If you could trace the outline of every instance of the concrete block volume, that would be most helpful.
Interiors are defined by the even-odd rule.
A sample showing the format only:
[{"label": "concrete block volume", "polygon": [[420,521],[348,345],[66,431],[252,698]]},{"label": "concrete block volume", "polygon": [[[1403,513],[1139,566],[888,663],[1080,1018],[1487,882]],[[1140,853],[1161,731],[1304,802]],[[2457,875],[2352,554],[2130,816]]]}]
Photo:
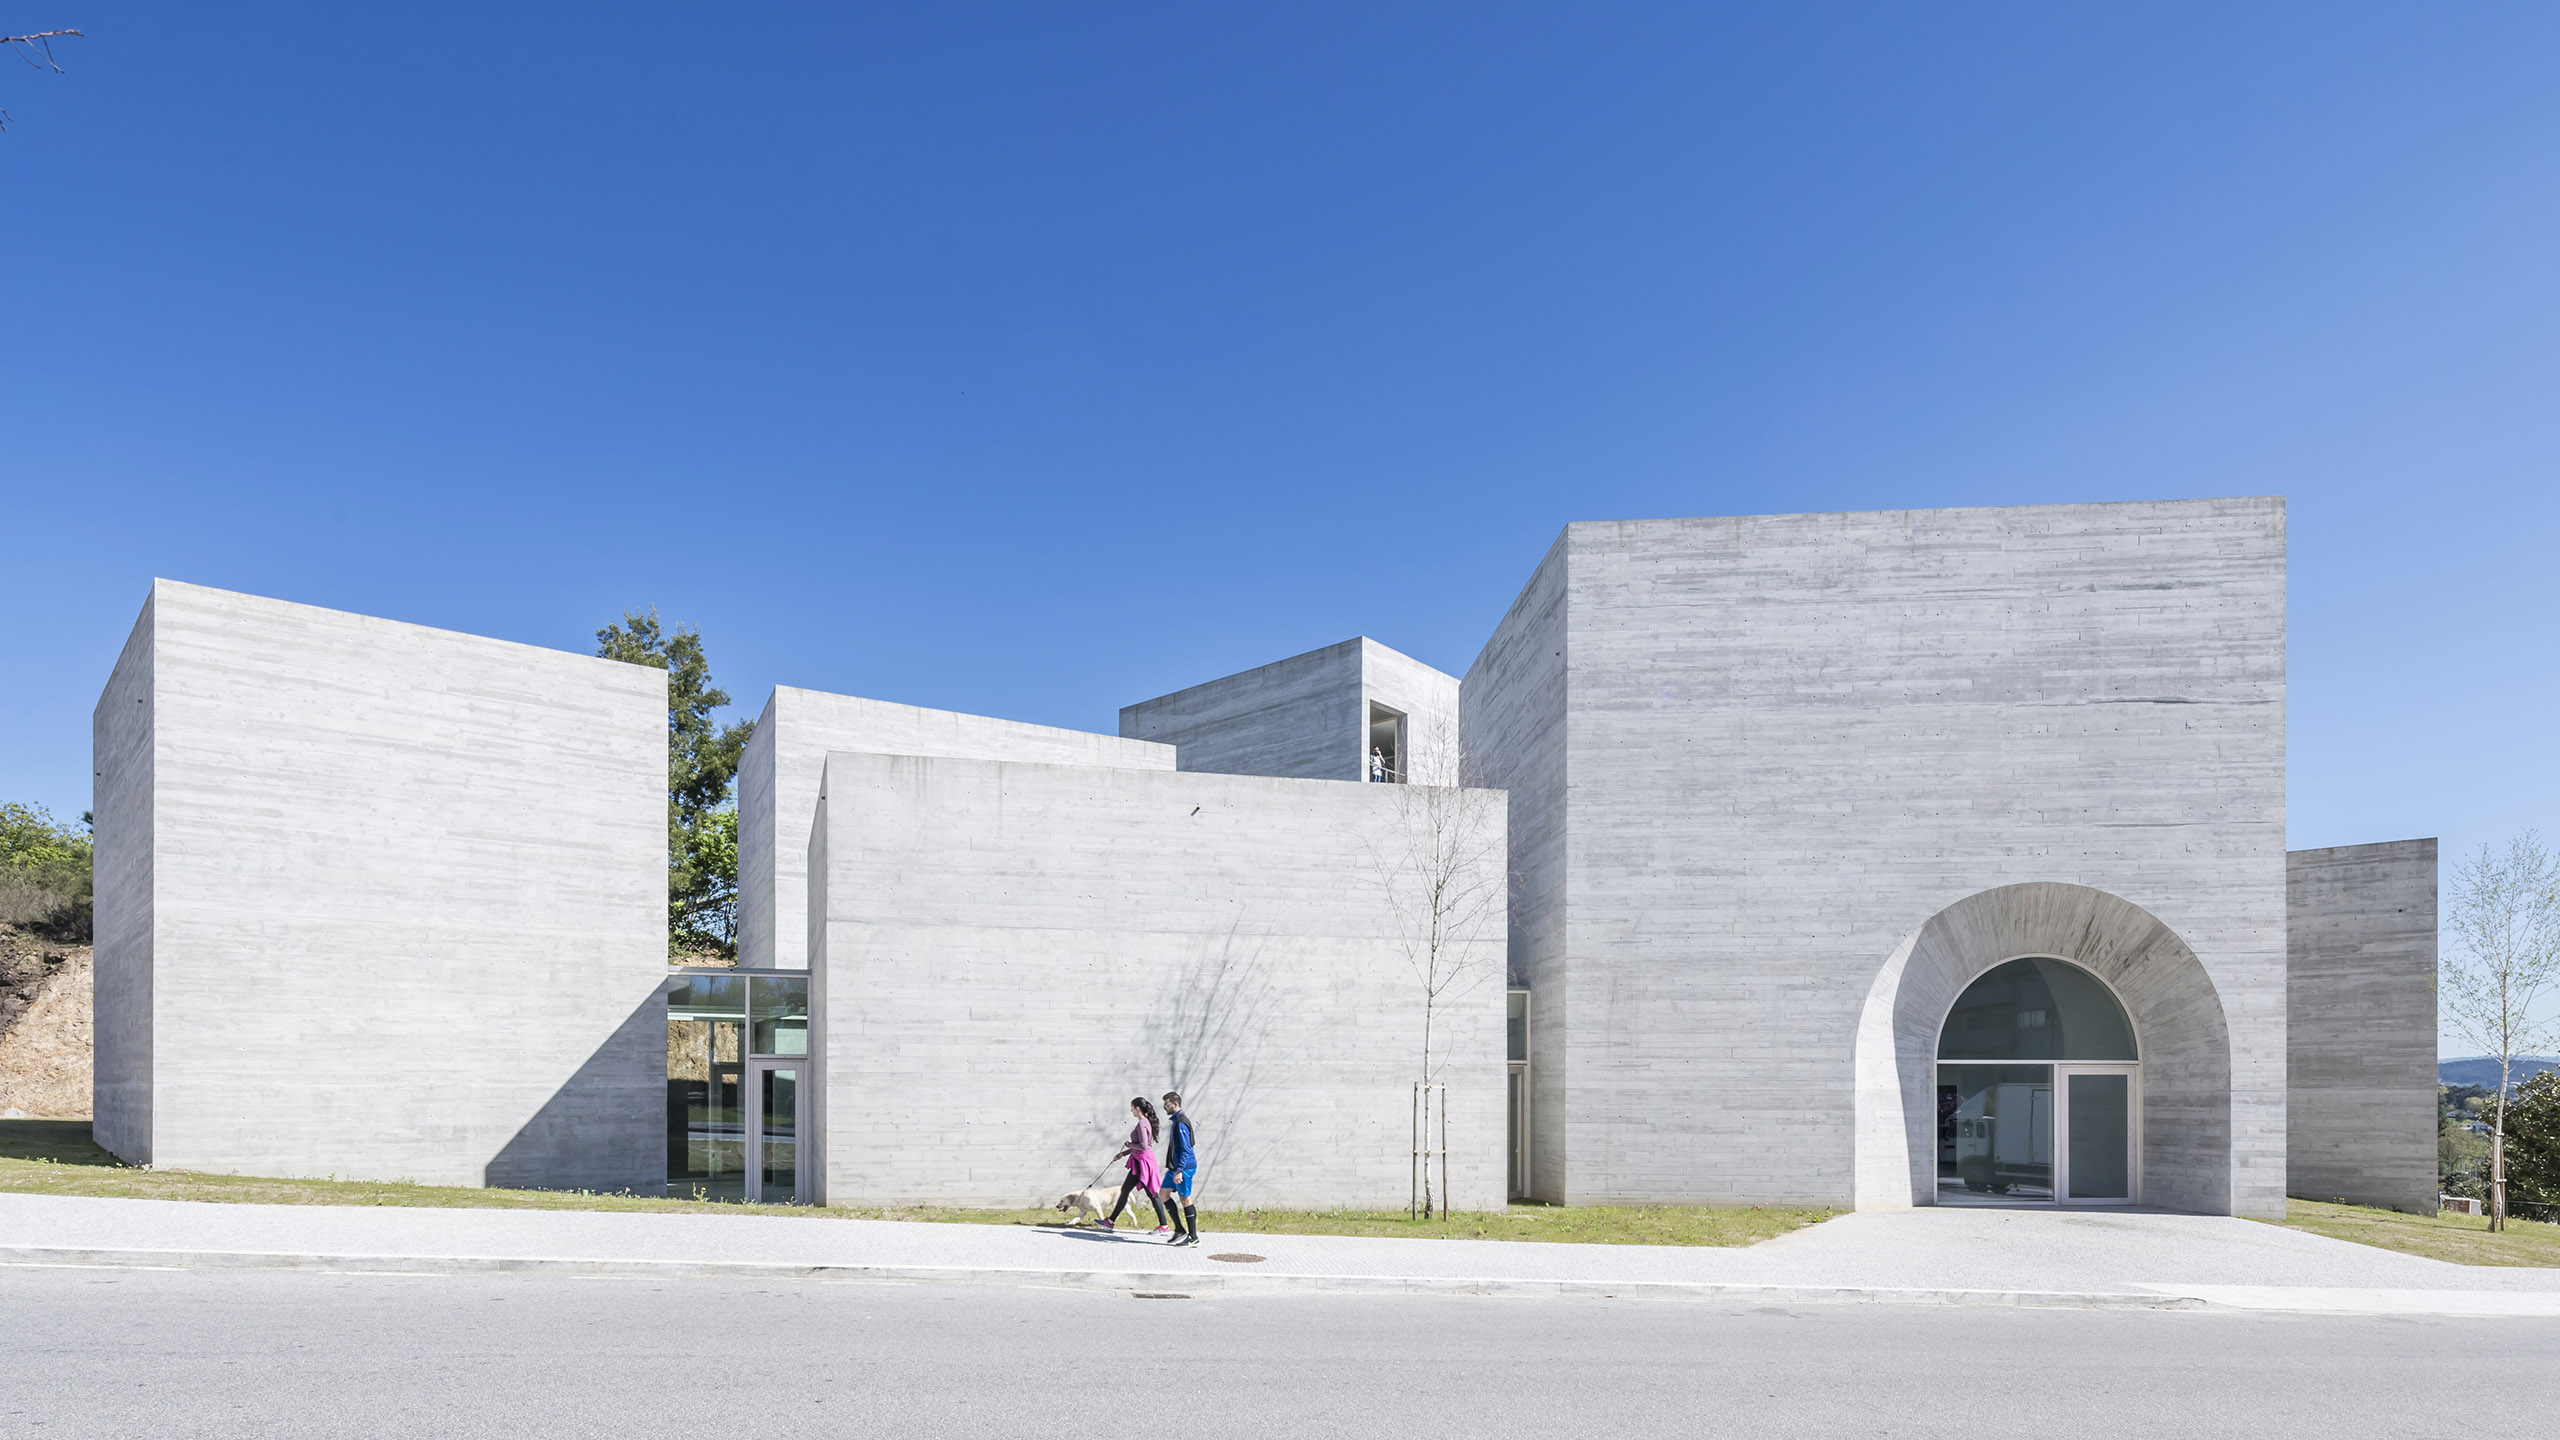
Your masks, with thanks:
[{"label": "concrete block volume", "polygon": [[663,1185],[666,679],[654,669],[162,580],[156,583],[96,708],[97,976],[96,1136],[130,1163],[245,1174],[645,1190]]},{"label": "concrete block volume", "polygon": [[[1029,1205],[1088,1184],[1127,1130],[1126,1101],[1175,1088],[1188,1096],[1202,1135],[1207,1205],[1404,1207],[1410,1195],[1412,1082],[1423,1072],[1428,971],[1439,968],[1429,1053],[1447,1092],[1448,1198],[1464,1210],[1503,1204],[1502,797],[1488,792],[838,752],[829,756],[810,849],[814,1057],[824,1078],[824,1195],[831,1203]],[[1446,931],[1444,953],[1426,953],[1431,904],[1418,856],[1446,853],[1443,884],[1492,901]],[[1479,829],[1441,848],[1442,837],[1463,809]]]},{"label": "concrete block volume", "polygon": [[2295,1196],[2434,1214],[2439,1192],[2437,1129],[2438,842],[2431,838],[2298,851],[2288,854],[2288,1070],[2289,1074],[2288,1191]]},{"label": "concrete block volume", "polygon": [[[1535,1191],[1558,1202],[1913,1203],[1913,1154],[1938,1123],[1927,1075],[1937,1018],[1893,1048],[1894,955],[1950,906],[2004,886],[2055,883],[2110,895],[2171,932],[2211,984],[2222,1076],[2152,1073],[2144,1085],[2154,1151],[2182,1126],[2202,1126],[2209,1163],[2146,1171],[2155,1199],[2191,1208],[2278,1214],[2285,1193],[2284,508],[2275,498],[1576,524],[1561,535],[1465,678],[1465,746],[1487,783],[1510,791],[1517,885],[1512,961],[1537,994]],[[2062,956],[2128,942],[2036,933],[2017,941]],[[1886,1043],[1862,1065],[1857,1039],[1870,1012]],[[2014,957],[1984,949],[1962,957],[1964,978]],[[2200,1109],[2185,1105],[2186,1077],[2214,1092]]]}]

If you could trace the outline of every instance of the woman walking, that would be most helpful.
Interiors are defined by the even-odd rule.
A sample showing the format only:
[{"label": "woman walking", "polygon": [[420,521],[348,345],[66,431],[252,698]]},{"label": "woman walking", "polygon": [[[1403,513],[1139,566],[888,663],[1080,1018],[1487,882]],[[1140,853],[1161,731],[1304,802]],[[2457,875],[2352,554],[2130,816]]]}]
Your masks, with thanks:
[{"label": "woman walking", "polygon": [[1099,1223],[1101,1228],[1109,1232],[1128,1203],[1132,1190],[1143,1188],[1155,1212],[1159,1232],[1167,1227],[1161,1196],[1161,1162],[1154,1149],[1158,1125],[1156,1113],[1146,1098],[1136,1097],[1130,1103],[1130,1112],[1136,1121],[1129,1141],[1117,1155],[1127,1157],[1127,1173],[1111,1213]]}]

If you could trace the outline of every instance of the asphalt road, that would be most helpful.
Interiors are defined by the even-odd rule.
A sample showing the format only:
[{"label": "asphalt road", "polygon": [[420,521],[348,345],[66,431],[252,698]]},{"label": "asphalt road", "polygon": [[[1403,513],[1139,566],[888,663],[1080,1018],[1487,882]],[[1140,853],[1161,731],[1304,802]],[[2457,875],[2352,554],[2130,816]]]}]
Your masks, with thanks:
[{"label": "asphalt road", "polygon": [[2560,1406],[2560,1321],[2327,1318],[2278,1315],[1503,1298],[1296,1296],[1160,1299],[979,1286],[366,1276],[0,1267],[0,1435],[157,1437],[794,1435],[799,1436],[1701,1436],[2386,1436],[2548,1433]]}]

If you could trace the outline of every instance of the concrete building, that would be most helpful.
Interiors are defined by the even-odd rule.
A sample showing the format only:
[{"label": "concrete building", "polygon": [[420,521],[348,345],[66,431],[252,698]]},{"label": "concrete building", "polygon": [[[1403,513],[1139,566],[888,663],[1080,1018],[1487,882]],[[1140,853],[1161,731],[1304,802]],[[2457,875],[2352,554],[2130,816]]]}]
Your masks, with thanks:
[{"label": "concrete building", "polygon": [[664,672],[555,651],[166,581],[157,581],[96,707],[96,1138],[128,1163],[251,1174],[622,1189],[660,1184],[666,867]]},{"label": "concrete building", "polygon": [[[2127,1204],[2269,1216],[2290,1192],[2423,1208],[2433,1181],[2433,842],[2284,853],[2284,505],[2248,499],[1569,524],[1460,681],[1364,637],[1126,707],[1115,737],[781,687],[767,703],[740,773],[740,967],[670,972],[664,963],[663,677],[632,667],[177,585],[159,586],[99,705],[99,1132],[121,1155],[198,1168],[666,1190],[717,1198],[1013,1205],[1084,1184],[1124,1131],[1127,1095],[1182,1088],[1202,1122],[1213,1203],[1397,1205],[1411,1189],[1423,987],[1448,1138],[1439,1195],[1471,1208],[1514,1193],[1562,1203]],[[1421,892],[1486,899],[1470,925],[1422,923]],[[322,1071],[272,1065],[268,1047],[317,1044]],[[288,980],[317,1013],[274,1007]]]},{"label": "concrete building", "polygon": [[831,750],[1171,771],[1177,765],[1173,746],[788,687],[776,687],[763,709],[741,761],[738,783],[740,849],[739,960],[749,968],[806,968],[808,851],[826,757]]},{"label": "concrete building", "polygon": [[[1534,1193],[1552,1201],[1905,1205],[1937,1199],[1955,1164],[1945,1088],[1974,1080],[1938,1075],[1940,1024],[1967,985],[2009,959],[2046,955],[2086,968],[2113,986],[2142,1037],[2137,1111],[2113,1122],[2141,1139],[2130,1187],[2143,1200],[2182,1209],[2270,1214],[2284,1203],[2284,557],[2281,501],[2241,500],[1569,525],[1467,675],[1466,744],[1488,783],[1510,791],[1517,873],[1512,962],[1537,997]],[[2050,1064],[2040,1064],[2016,1103],[2068,1112]],[[2035,1138],[2040,1170],[2064,1141]]]},{"label": "concrete building", "polygon": [[1175,746],[1185,771],[1336,780],[1382,779],[1444,785],[1458,783],[1459,680],[1362,636],[1121,709],[1121,736]]},{"label": "concrete building", "polygon": [[2438,845],[2433,838],[2291,852],[2288,856],[2288,1191],[2295,1196],[2432,1214],[2439,1194],[2437,1138],[2437,953]]},{"label": "concrete building", "polygon": [[[1207,774],[838,752],[830,755],[809,853],[813,1056],[823,1077],[823,1197],[837,1203],[1035,1204],[1082,1183],[1127,1133],[1132,1078],[1188,1096],[1221,1198],[1282,1206],[1398,1207],[1410,1195],[1416,1078],[1423,1072],[1425,878],[1403,862],[1430,833],[1418,808],[1387,787]],[[1455,796],[1487,816],[1481,846],[1454,854],[1450,881],[1496,902],[1451,936],[1439,963],[1455,979],[1434,1006],[1431,1071],[1446,1088],[1447,1189],[1435,1163],[1430,1188],[1471,1210],[1503,1204],[1501,796]]]}]

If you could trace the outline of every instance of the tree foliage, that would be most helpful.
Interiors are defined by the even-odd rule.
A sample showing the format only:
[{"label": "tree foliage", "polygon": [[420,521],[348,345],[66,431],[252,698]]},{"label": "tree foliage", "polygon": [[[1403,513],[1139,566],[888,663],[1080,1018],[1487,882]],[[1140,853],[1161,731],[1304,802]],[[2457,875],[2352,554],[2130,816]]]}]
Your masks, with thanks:
[{"label": "tree foliage", "polygon": [[689,628],[665,629],[654,607],[645,612],[630,612],[597,632],[598,656],[662,669],[668,672],[669,944],[671,956],[711,954],[736,958],[737,824],[732,788],[742,752],[754,729],[752,720],[719,725],[713,714],[732,700],[714,684],[699,633]]},{"label": "tree foliage", "polygon": [[2560,1203],[2560,1070],[2545,1070],[2522,1083],[2507,1109],[2507,1176],[2515,1198],[2529,1202]]},{"label": "tree foliage", "polygon": [[2457,943],[2440,970],[2444,1015],[2498,1064],[2498,1087],[2490,1099],[2491,1229],[2504,1228],[2508,1122],[2516,1059],[2550,1047],[2560,1036],[2560,1026],[2536,1014],[2539,1002],[2560,980],[2560,862],[2532,831],[2513,837],[2502,851],[2485,846],[2458,870],[2444,929]]},{"label": "tree foliage", "polygon": [[6,801],[0,804],[0,924],[47,926],[83,932],[70,938],[84,938],[92,888],[93,846],[85,824],[78,827],[57,822],[44,807]]}]

